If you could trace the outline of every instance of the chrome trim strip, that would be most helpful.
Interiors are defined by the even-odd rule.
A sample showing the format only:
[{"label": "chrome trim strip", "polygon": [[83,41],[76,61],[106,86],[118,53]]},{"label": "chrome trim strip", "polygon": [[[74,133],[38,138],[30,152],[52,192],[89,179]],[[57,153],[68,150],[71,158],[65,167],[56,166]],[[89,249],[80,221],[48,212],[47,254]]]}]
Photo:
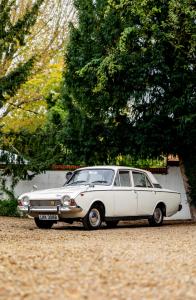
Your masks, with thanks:
[{"label": "chrome trim strip", "polygon": [[125,220],[123,221],[136,220],[147,219],[151,217],[153,215],[139,215],[137,216],[121,216],[107,217],[106,215],[105,219],[106,221],[110,221],[115,220],[121,221]]},{"label": "chrome trim strip", "polygon": [[95,192],[95,191],[100,192],[108,192],[106,191],[113,192],[117,192],[121,191],[120,192],[124,191],[128,192],[127,191],[137,192],[141,191],[148,192],[154,192],[159,193],[157,192],[165,193],[169,193],[180,194],[179,192],[173,191],[167,191],[160,189],[151,188],[147,189],[146,187],[146,189],[142,189],[130,188],[130,191],[127,187],[127,189],[120,189],[100,190],[83,191],[82,194],[86,193]]},{"label": "chrome trim strip", "polygon": [[82,208],[78,206],[76,207],[59,207],[61,206],[53,207],[32,207],[28,206],[24,207],[25,206],[20,206],[18,207],[21,212],[30,214],[30,213],[34,212],[43,213],[55,213],[60,214],[66,212],[78,212],[82,211]]}]

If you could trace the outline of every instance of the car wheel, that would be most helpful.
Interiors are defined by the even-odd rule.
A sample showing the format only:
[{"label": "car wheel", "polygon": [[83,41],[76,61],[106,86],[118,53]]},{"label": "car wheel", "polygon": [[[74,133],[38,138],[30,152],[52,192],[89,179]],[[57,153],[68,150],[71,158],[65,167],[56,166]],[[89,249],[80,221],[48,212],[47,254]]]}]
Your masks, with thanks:
[{"label": "car wheel", "polygon": [[54,222],[51,221],[39,220],[40,219],[36,217],[35,219],[34,217],[35,224],[36,224],[38,228],[45,229],[51,229],[52,225],[53,227]]},{"label": "car wheel", "polygon": [[103,209],[101,206],[102,205],[93,205],[90,209],[86,215],[83,219],[82,221],[85,229],[88,230],[95,230],[99,229],[103,220],[103,214],[104,216]]},{"label": "car wheel", "polygon": [[151,217],[148,219],[150,226],[161,226],[163,222],[163,212],[161,208],[162,207],[156,207],[152,216],[153,217]]},{"label": "car wheel", "polygon": [[106,224],[108,228],[113,228],[117,227],[119,221],[106,221]]}]

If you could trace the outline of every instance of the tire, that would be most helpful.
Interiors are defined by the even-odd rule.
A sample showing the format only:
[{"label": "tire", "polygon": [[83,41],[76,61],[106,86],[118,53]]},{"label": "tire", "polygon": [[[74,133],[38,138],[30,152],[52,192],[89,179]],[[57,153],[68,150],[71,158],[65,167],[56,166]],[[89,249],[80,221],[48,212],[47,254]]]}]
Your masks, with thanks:
[{"label": "tire", "polygon": [[104,217],[104,210],[102,206],[97,204],[98,205],[93,205],[90,209],[86,215],[83,219],[82,221],[83,225],[86,230],[96,230],[100,228]]},{"label": "tire", "polygon": [[52,221],[39,220],[39,218],[35,217],[37,218],[34,218],[35,223],[38,228],[43,229],[51,229],[52,225],[53,227],[54,222]]},{"label": "tire", "polygon": [[119,221],[106,221],[107,228],[116,228],[118,224]]},{"label": "tire", "polygon": [[148,219],[150,227],[151,226],[161,226],[163,222],[163,212],[162,208],[158,206],[159,207],[156,207],[152,216],[153,217],[151,217]]}]

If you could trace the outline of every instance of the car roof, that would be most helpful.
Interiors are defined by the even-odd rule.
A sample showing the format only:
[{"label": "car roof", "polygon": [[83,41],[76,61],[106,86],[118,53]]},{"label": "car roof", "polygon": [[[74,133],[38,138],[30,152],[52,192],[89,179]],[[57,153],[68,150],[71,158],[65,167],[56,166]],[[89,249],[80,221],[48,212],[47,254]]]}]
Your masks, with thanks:
[{"label": "car roof", "polygon": [[145,171],[146,173],[146,170],[141,169],[137,168],[124,166],[108,165],[94,165],[96,166],[91,166],[83,167],[76,170],[83,169],[111,169],[115,170],[120,169],[135,170],[140,171]]},{"label": "car roof", "polygon": [[140,172],[144,172],[149,175],[150,180],[154,183],[158,183],[158,182],[155,178],[152,173],[146,170],[137,168],[124,166],[108,165],[100,165],[96,166],[97,165],[93,166],[86,167],[80,168],[76,170],[89,169],[109,169],[117,171],[117,170],[121,169],[135,171]]}]

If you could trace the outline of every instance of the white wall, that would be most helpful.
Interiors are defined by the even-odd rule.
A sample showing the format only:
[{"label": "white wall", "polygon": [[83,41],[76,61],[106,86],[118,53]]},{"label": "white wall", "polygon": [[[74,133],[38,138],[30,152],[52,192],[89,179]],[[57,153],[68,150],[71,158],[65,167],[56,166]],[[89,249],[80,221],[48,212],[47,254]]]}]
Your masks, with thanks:
[{"label": "white wall", "polygon": [[171,220],[190,219],[191,219],[191,217],[189,205],[187,201],[187,198],[184,186],[183,180],[180,169],[179,167],[168,167],[168,174],[166,175],[158,174],[154,174],[156,178],[161,185],[162,187],[170,189],[177,191],[181,193],[181,197],[182,205],[183,206],[182,210],[173,216],[169,218],[166,219]]},{"label": "white wall", "polygon": [[[183,181],[179,167],[168,167],[168,174],[166,175],[158,174],[154,174],[158,181],[162,186],[162,187],[170,189],[175,190],[181,193],[183,209],[179,212],[173,216],[167,219],[174,220],[187,219],[191,219],[189,204],[187,203],[187,199]],[[19,195],[25,192],[31,191],[35,184],[39,189],[43,189],[57,187],[61,187],[66,181],[65,177],[66,171],[47,171],[44,173],[36,176],[30,181],[20,181],[17,185],[15,189],[15,194]]]},{"label": "white wall", "polygon": [[65,176],[66,172],[64,171],[46,171],[45,173],[37,175],[30,181],[27,180],[21,181],[18,183],[15,189],[15,193],[19,196],[21,194],[25,192],[31,191],[33,187],[33,185],[35,185],[39,188],[37,189],[45,189],[49,188],[60,187],[64,184],[66,180]]},{"label": "white wall", "polygon": [[[35,176],[32,180],[22,180],[16,185],[15,190],[15,194],[18,196],[22,194],[23,193],[31,191],[33,189],[33,185],[36,185],[40,191],[40,189],[43,189],[52,188],[56,187],[60,187],[64,184],[66,180],[65,176],[66,172],[64,171],[46,171],[46,172]],[[5,195],[0,195],[0,199],[5,199]],[[8,186],[10,185],[10,181],[8,176],[7,182]]]}]

